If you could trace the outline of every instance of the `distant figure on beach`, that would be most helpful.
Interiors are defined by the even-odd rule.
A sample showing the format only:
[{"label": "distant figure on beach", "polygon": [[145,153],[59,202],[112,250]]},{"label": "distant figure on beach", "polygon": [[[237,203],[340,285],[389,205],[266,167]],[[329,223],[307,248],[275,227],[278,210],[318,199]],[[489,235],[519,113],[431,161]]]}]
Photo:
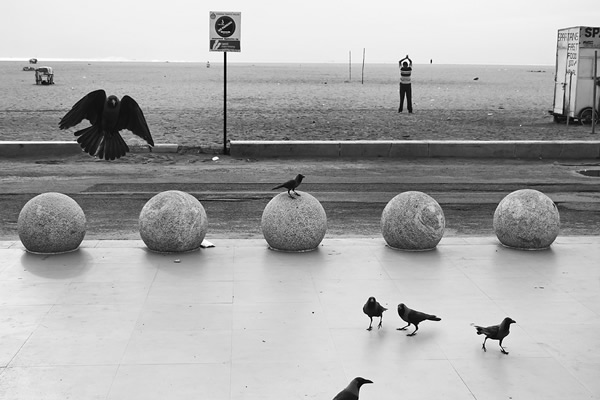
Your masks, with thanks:
[{"label": "distant figure on beach", "polygon": [[399,90],[400,96],[400,102],[398,111],[399,113],[403,111],[404,100],[406,96],[408,113],[413,113],[412,102],[412,89],[411,84],[412,62],[408,55],[399,61],[400,75],[400,86]]},{"label": "distant figure on beach", "polygon": [[100,159],[111,160],[118,159],[130,150],[118,131],[126,129],[145,140],[151,146],[155,146],[152,137],[143,113],[138,104],[134,99],[126,95],[120,100],[114,94],[107,97],[104,90],[100,89],[89,93],[77,102],[72,108],[59,122],[60,129],[67,129],[77,125],[85,118],[91,123],[90,127],[79,130],[73,134],[78,137],[78,142],[85,152]]}]

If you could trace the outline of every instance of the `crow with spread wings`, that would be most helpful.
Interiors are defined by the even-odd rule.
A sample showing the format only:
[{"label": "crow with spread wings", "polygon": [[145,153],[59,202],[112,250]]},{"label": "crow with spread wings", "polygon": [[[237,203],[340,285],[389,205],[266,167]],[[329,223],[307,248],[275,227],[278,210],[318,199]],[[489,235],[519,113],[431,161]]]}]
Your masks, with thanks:
[{"label": "crow with spread wings", "polygon": [[72,108],[60,121],[59,126],[61,130],[77,126],[84,118],[91,122],[91,126],[75,132],[74,135],[78,137],[77,141],[85,152],[100,159],[111,160],[118,159],[130,150],[118,131],[126,129],[145,140],[149,145],[154,146],[152,137],[143,113],[138,104],[134,99],[126,95],[120,100],[113,95],[107,97],[105,91],[101,89],[89,93],[76,103]]}]

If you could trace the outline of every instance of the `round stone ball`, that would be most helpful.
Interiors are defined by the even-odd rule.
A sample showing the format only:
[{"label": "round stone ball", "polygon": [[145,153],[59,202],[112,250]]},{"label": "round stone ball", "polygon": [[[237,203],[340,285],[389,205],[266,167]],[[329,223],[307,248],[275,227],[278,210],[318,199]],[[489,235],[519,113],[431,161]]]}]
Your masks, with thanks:
[{"label": "round stone ball", "polygon": [[171,190],[159,193],[152,197],[144,206],[139,217],[139,230],[141,238],[149,249],[156,252],[169,253],[186,252],[199,249],[208,229],[208,222],[206,212],[202,205],[193,195],[177,190]]},{"label": "round stone ball", "polygon": [[399,194],[389,201],[383,211],[381,219],[381,227],[383,237],[390,248],[412,251],[421,251],[434,249],[443,237],[445,226],[445,217],[442,209],[435,199],[424,193],[417,191],[408,191]]},{"label": "round stone ball", "polygon": [[33,253],[52,254],[69,252],[78,249],[86,234],[86,219],[83,211],[77,202],[70,197],[61,193],[49,192],[38,195],[27,202],[22,209],[18,217],[17,225],[18,235],[26,250]]},{"label": "round stone ball", "polygon": [[505,246],[520,249],[536,250],[548,248],[554,241],[558,235],[560,227],[560,216],[556,205],[548,196],[536,190],[530,189],[524,189],[515,191],[506,196],[498,205],[494,213],[493,224],[495,233],[501,243]]},{"label": "round stone ball", "polygon": [[324,238],[327,228],[327,220],[325,210],[317,199],[308,193],[297,191],[298,195],[289,196],[286,191],[276,196],[268,203],[263,212],[261,222],[262,233],[270,248],[282,251],[297,252],[308,251],[316,249]]}]

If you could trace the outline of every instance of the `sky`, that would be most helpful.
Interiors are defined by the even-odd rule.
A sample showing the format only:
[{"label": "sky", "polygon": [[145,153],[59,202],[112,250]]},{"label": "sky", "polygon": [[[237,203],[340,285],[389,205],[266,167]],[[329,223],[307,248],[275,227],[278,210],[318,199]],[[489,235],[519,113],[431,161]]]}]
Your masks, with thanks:
[{"label": "sky", "polygon": [[408,54],[415,63],[460,64],[523,65],[555,65],[557,29],[576,26],[600,26],[600,10],[597,0],[378,0],[305,0],[292,2],[279,0],[206,1],[200,0],[0,0],[0,59],[83,60],[111,60],[221,62],[224,54],[209,51],[209,11],[241,12],[240,26],[241,52],[227,54],[227,62],[254,63],[267,62],[286,63],[348,63],[351,56],[353,64],[362,62],[364,48],[366,63],[394,63]]}]

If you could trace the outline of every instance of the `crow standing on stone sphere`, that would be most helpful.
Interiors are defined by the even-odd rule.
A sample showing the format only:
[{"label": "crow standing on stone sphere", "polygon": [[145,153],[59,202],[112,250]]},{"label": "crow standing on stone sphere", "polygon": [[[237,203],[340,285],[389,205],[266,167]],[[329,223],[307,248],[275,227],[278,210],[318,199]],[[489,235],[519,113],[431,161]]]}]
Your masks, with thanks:
[{"label": "crow standing on stone sphere", "polygon": [[404,321],[408,323],[407,325],[401,328],[397,328],[397,330],[404,330],[412,324],[415,326],[415,330],[406,336],[414,336],[419,328],[419,323],[425,320],[437,321],[441,321],[441,318],[437,317],[437,316],[410,309],[402,303],[400,303],[397,310],[399,315]]},{"label": "crow standing on stone sphere", "polygon": [[114,94],[107,97],[104,90],[100,89],[89,93],[77,102],[72,108],[60,121],[59,126],[61,130],[77,126],[85,118],[91,123],[90,127],[78,131],[73,134],[78,137],[77,141],[85,152],[100,159],[111,160],[117,159],[129,152],[129,147],[120,135],[119,131],[126,129],[145,140],[149,145],[154,146],[152,137],[143,113],[138,104],[134,99],[126,94],[120,101]]},{"label": "crow standing on stone sphere", "polygon": [[495,340],[499,340],[499,345],[503,354],[509,354],[502,346],[502,342],[505,337],[510,333],[510,324],[517,323],[512,319],[507,317],[498,325],[489,326],[487,327],[475,326],[478,335],[484,334],[486,336],[483,343],[482,348],[486,352],[485,342],[489,339]]},{"label": "crow standing on stone sphere", "polygon": [[293,191],[297,196],[301,196],[295,190],[301,183],[302,181],[305,176],[301,174],[298,174],[295,178],[273,188],[272,190],[275,190],[281,188],[286,188],[289,196],[292,198],[295,198],[291,195],[290,191]]},{"label": "crow standing on stone sphere", "polygon": [[380,319],[378,326],[378,330],[382,325],[382,318],[383,312],[387,310],[387,308],[383,307],[380,303],[376,301],[375,297],[369,297],[367,301],[363,307],[363,311],[370,319],[370,324],[367,330],[372,330],[372,321],[373,317],[379,317]]},{"label": "crow standing on stone sphere", "polygon": [[359,391],[362,385],[367,384],[373,383],[372,381],[361,377],[356,377],[349,383],[347,387],[337,394],[332,400],[359,400]]}]

